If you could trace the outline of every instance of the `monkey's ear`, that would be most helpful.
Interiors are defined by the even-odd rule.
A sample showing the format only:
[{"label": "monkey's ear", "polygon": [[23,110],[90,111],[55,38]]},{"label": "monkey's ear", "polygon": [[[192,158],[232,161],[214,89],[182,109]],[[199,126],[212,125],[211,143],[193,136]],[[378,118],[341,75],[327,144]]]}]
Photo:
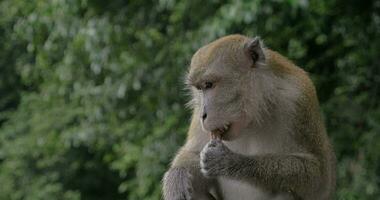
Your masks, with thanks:
[{"label": "monkey's ear", "polygon": [[259,37],[256,37],[246,43],[244,48],[249,57],[251,58],[253,62],[253,66],[251,67],[256,67],[256,66],[265,64],[265,57],[263,44]]}]

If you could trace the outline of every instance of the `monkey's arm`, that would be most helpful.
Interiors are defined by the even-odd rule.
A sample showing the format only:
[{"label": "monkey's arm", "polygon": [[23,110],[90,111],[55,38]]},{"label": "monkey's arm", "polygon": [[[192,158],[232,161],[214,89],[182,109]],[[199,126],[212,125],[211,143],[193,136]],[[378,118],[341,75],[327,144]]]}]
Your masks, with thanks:
[{"label": "monkey's arm", "polygon": [[305,155],[285,154],[266,154],[268,155],[246,156],[242,156],[240,155],[238,159],[230,165],[229,175],[233,177],[245,179],[248,181],[253,181],[275,191],[283,191],[297,194],[299,196],[303,196],[305,188],[318,188],[318,180],[321,175],[318,160],[310,156]]},{"label": "monkey's arm", "polygon": [[205,178],[200,172],[199,157],[199,152],[195,152],[187,150],[184,148],[182,148],[177,155],[174,160],[171,167],[165,174],[163,181],[163,194],[165,200],[188,200],[192,199],[207,200],[215,200],[215,198],[211,195],[209,190],[214,180]]},{"label": "monkey's arm", "polygon": [[[211,186],[215,185],[215,180],[206,178],[200,171],[200,152],[209,141],[209,137],[207,133],[203,132],[199,123],[199,119],[194,116],[199,116],[199,111],[195,109],[185,145],[178,152],[173,161],[169,170],[165,174],[163,180],[163,195],[165,200],[188,200],[192,199],[203,200],[216,200],[210,193]],[[216,189],[213,194],[218,200],[222,199]]]},{"label": "monkey's arm", "polygon": [[273,191],[291,192],[293,195],[302,196],[307,192],[308,188],[318,188],[318,181],[321,174],[319,161],[314,157],[304,154],[272,154],[249,156],[238,154],[231,151],[221,142],[216,140],[214,140],[207,144],[201,154],[201,169],[203,174],[210,177],[219,176],[224,176],[255,183]]}]

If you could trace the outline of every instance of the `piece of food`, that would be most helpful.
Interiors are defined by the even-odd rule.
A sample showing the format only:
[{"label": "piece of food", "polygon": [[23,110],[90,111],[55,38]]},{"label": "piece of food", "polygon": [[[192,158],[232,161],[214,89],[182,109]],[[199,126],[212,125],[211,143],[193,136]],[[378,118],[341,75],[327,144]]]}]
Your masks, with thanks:
[{"label": "piece of food", "polygon": [[222,140],[223,134],[226,134],[229,130],[231,126],[231,124],[229,123],[224,124],[221,128],[219,128],[214,130],[210,132],[210,135],[211,139],[215,139]]},{"label": "piece of food", "polygon": [[215,130],[211,132],[210,131],[211,139],[216,139],[221,140],[222,136],[222,134],[223,132],[219,130]]}]

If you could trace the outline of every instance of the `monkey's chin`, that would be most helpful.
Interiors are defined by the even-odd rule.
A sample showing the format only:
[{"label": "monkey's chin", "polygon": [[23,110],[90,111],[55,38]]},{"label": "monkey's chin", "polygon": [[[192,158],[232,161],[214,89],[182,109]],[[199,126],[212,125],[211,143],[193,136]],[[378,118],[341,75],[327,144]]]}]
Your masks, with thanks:
[{"label": "monkey's chin", "polygon": [[226,132],[221,135],[221,139],[227,141],[231,141],[237,138],[238,138],[241,128],[236,124],[234,123],[233,122],[230,126],[230,127]]},{"label": "monkey's chin", "polygon": [[237,121],[231,122],[229,127],[228,130],[223,133],[221,139],[227,141],[231,141],[237,139],[242,131],[242,130],[248,126],[248,124],[246,120],[241,120]]}]

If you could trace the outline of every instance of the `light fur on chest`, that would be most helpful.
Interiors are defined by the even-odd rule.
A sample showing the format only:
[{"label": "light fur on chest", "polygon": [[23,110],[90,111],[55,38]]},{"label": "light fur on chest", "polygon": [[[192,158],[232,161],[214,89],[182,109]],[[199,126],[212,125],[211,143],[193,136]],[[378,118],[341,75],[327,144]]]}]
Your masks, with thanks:
[{"label": "light fur on chest", "polygon": [[294,153],[293,150],[300,148],[295,148],[297,145],[293,139],[290,134],[286,133],[286,127],[285,129],[286,124],[275,124],[269,125],[269,124],[263,128],[259,128],[256,130],[249,130],[243,131],[238,139],[231,141],[224,141],[224,144],[234,152],[245,155],[253,155],[273,153],[282,153],[282,154],[286,152],[290,153]]},{"label": "light fur on chest", "polygon": [[240,181],[234,180],[228,178],[220,177],[219,179],[218,177],[218,182],[223,200],[290,200],[294,199],[288,194],[284,193],[276,193],[278,194],[271,193],[260,188],[254,185]]}]

